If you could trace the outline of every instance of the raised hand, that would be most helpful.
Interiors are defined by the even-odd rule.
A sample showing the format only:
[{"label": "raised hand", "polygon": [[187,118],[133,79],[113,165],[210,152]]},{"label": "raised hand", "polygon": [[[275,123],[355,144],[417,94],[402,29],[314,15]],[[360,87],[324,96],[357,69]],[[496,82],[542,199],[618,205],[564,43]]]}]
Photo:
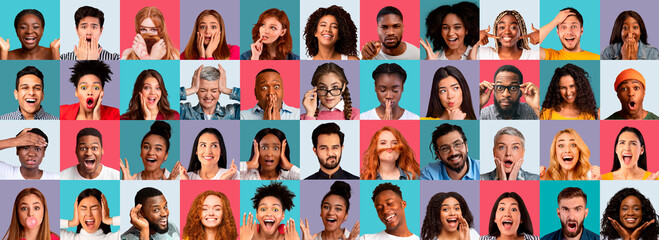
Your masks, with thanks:
[{"label": "raised hand", "polygon": [[439,51],[434,51],[432,48],[432,46],[427,39],[423,39],[423,37],[420,41],[421,47],[422,45],[426,52],[426,56],[425,60],[435,60],[439,59],[440,55],[441,55]]},{"label": "raised hand", "polygon": [[219,63],[218,65],[218,69],[220,73],[219,84],[219,90],[220,92],[225,94],[230,95],[232,91],[232,89],[227,87],[227,76],[226,71]]},{"label": "raised hand", "polygon": [[479,40],[474,47],[475,48],[477,48],[483,45],[485,45],[489,43],[489,38],[499,39],[500,37],[494,35],[490,33],[491,29],[489,25],[487,29],[480,30],[479,35]]},{"label": "raised hand", "polygon": [[638,54],[638,40],[637,42],[633,34],[629,33],[627,38],[623,40],[623,44],[621,50],[622,60],[637,60]]},{"label": "raised hand", "polygon": [[150,59],[149,53],[148,53],[147,49],[146,44],[141,34],[136,34],[132,46],[133,53],[135,53],[138,57],[138,58],[142,60],[146,60]]},{"label": "raised hand", "polygon": [[79,200],[77,197],[76,200],[74,203],[74,210],[73,219],[68,222],[68,227],[75,227],[79,225],[80,224],[78,214],[78,208]]},{"label": "raised hand", "polygon": [[371,41],[367,43],[362,47],[362,53],[361,51],[362,56],[362,60],[370,60],[374,58],[379,53],[381,49],[381,45],[380,41]]},{"label": "raised hand", "polygon": [[47,143],[44,138],[37,134],[28,131],[32,130],[32,128],[24,128],[19,134],[19,135],[13,138],[13,142],[12,147],[21,146],[35,146],[46,147]]},{"label": "raised hand", "polygon": [[526,82],[522,84],[521,83],[520,88],[524,94],[524,97],[526,101],[526,103],[534,109],[536,116],[539,116],[540,108],[540,97],[539,90],[537,86],[531,82]]},{"label": "raised hand", "polygon": [[109,215],[109,210],[108,203],[106,198],[103,193],[101,196],[102,218],[102,222],[108,225],[112,226],[113,224],[112,216],[111,218]]},{"label": "raised hand", "polygon": [[546,167],[544,166],[540,166],[539,171],[539,176],[540,180],[547,180],[546,169]]},{"label": "raised hand", "polygon": [[243,223],[240,227],[240,240],[252,240],[253,235],[256,233],[257,226],[256,221],[253,216],[251,212],[250,212],[248,216],[246,212],[243,216]]},{"label": "raised hand", "polygon": [[458,219],[459,225],[458,227],[459,237],[460,235],[459,239],[462,240],[469,240],[470,238],[470,226],[469,226],[467,221],[461,216],[460,215]]},{"label": "raised hand", "polygon": [[312,240],[316,238],[318,234],[318,233],[311,235],[308,221],[306,218],[305,221],[300,220],[301,224],[300,223],[300,228],[303,236],[302,240]]},{"label": "raised hand", "polygon": [[130,223],[141,232],[145,232],[148,233],[149,231],[149,222],[142,216],[140,212],[142,207],[142,204],[138,204],[138,205],[132,208],[131,207],[130,216]]},{"label": "raised hand", "polygon": [[168,180],[174,180],[178,177],[179,177],[184,180],[189,180],[186,169],[184,168],[180,162],[181,161],[177,161],[170,174],[168,178]]},{"label": "raised hand", "polygon": [[659,176],[659,171],[656,171],[658,172],[652,174],[647,178],[644,180],[654,180],[658,178]]},{"label": "raised hand", "polygon": [[220,32],[218,31],[211,36],[211,39],[205,50],[205,57],[207,58],[211,58],[213,57],[213,53],[219,46],[220,36]]},{"label": "raised hand", "polygon": [[1,37],[0,38],[0,60],[7,60],[10,47],[9,39],[6,39],[6,40]]},{"label": "raised hand", "polygon": [[513,164],[513,169],[512,169],[510,174],[507,180],[518,180],[517,177],[522,165],[524,161],[524,159],[522,158],[517,161],[517,162]]},{"label": "raised hand", "polygon": [[100,46],[99,48],[98,39],[97,37],[92,37],[91,42],[91,43],[88,47],[87,57],[86,60],[98,60],[102,49]]},{"label": "raised hand", "polygon": [[104,91],[101,91],[100,95],[99,96],[98,101],[95,106],[92,113],[92,119],[95,120],[101,120],[101,108],[102,100],[104,95]]},{"label": "raised hand", "polygon": [[260,154],[259,149],[259,145],[258,143],[254,138],[253,143],[253,150],[254,154],[252,158],[246,163],[248,169],[257,169],[259,166],[259,158]]},{"label": "raised hand", "polygon": [[318,106],[317,97],[317,87],[315,87],[305,93],[303,99],[303,105],[306,111],[306,115],[310,117],[314,117],[315,115],[316,110]]},{"label": "raised hand", "polygon": [[59,60],[60,57],[59,52],[60,44],[60,40],[59,38],[54,40],[50,43],[50,48],[53,60]]},{"label": "raised hand", "polygon": [[220,180],[227,180],[232,179],[232,178],[237,172],[237,167],[234,163],[234,159],[233,158],[229,169],[225,173],[220,176]]},{"label": "raised hand", "polygon": [[381,120],[394,120],[393,117],[393,108],[392,110],[393,101],[389,100],[386,100],[385,103],[385,107],[384,118]]},{"label": "raised hand", "polygon": [[122,160],[120,158],[120,165],[121,171],[123,175],[123,180],[135,180],[137,176],[137,173],[133,175],[130,174],[128,159],[124,159],[125,163],[125,166]]},{"label": "raised hand", "polygon": [[466,113],[464,113],[460,108],[456,108],[458,109],[448,110],[449,114],[449,120],[464,120],[466,117]]},{"label": "raised hand", "polygon": [[152,60],[159,60],[164,58],[166,54],[167,50],[166,45],[163,39],[161,39],[152,46],[150,55]]},{"label": "raised hand", "polygon": [[489,101],[491,94],[494,88],[493,84],[487,81],[483,81],[479,83],[480,95],[480,108],[482,109],[485,104]]},{"label": "raised hand", "polygon": [[266,120],[280,120],[280,113],[279,109],[282,107],[279,104],[278,97],[274,94],[270,94],[266,97],[268,102],[264,113],[263,119]]},{"label": "raised hand", "polygon": [[635,229],[631,234],[630,239],[632,240],[636,240],[640,239],[640,236],[647,227],[655,222],[655,218],[651,220],[646,222],[642,225]]},{"label": "raised hand", "polygon": [[88,60],[88,53],[90,49],[90,47],[86,40],[86,35],[82,35],[79,40],[78,46],[74,45],[74,52],[78,60]]},{"label": "raised hand", "polygon": [[197,93],[199,89],[200,81],[200,75],[201,71],[204,66],[202,64],[201,66],[197,68],[193,74],[193,76],[191,82],[191,87],[186,89],[186,95],[188,96]]},{"label": "raised hand", "polygon": [[601,171],[599,166],[591,165],[590,170],[589,170],[591,174],[588,179],[591,180],[601,180]]},{"label": "raised hand", "polygon": [[300,238],[298,232],[297,232],[294,220],[291,218],[288,219],[285,229],[285,235],[284,239],[289,240],[299,240]]},{"label": "raised hand", "polygon": [[347,240],[354,240],[358,238],[359,237],[360,229],[360,223],[358,220],[353,226],[352,230],[350,232],[349,236]]},{"label": "raised hand", "polygon": [[533,24],[531,25],[532,32],[525,35],[520,36],[520,39],[527,38],[528,38],[530,43],[534,45],[536,45],[540,43],[540,30],[535,28]]},{"label": "raised hand", "polygon": [[204,44],[204,36],[199,32],[197,32],[197,40],[196,42],[199,56],[201,57],[199,58],[206,58],[205,54],[206,52]]},{"label": "raised hand", "polygon": [[284,139],[282,142],[282,146],[280,150],[281,150],[280,157],[281,161],[279,163],[282,168],[286,170],[290,170],[294,165],[291,163],[290,162],[288,158],[286,157],[285,152],[287,145],[287,139]]},{"label": "raised hand", "polygon": [[505,172],[505,170],[503,164],[501,160],[497,158],[495,158],[495,162],[497,177],[498,175],[499,180],[508,180],[508,178]]},{"label": "raised hand", "polygon": [[257,41],[250,45],[252,56],[251,55],[251,60],[259,60],[261,53],[262,55],[263,48],[262,37],[260,37]]}]

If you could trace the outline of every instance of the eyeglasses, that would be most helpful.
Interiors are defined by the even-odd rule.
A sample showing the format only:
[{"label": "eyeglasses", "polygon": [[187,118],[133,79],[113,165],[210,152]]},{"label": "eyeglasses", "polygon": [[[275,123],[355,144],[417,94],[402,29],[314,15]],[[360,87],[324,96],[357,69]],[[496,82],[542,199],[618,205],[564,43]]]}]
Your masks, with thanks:
[{"label": "eyeglasses", "polygon": [[[462,141],[457,141],[452,144],[453,149],[454,149],[457,151],[463,150],[462,149],[465,143]],[[439,152],[444,155],[449,153],[451,150],[451,146],[449,145],[443,145],[439,148]]]},{"label": "eyeglasses", "polygon": [[325,89],[319,89],[317,90],[317,94],[320,96],[324,96],[328,95],[328,93],[333,96],[338,96],[342,94],[342,88],[344,87],[339,88],[335,87],[329,90]]},{"label": "eyeglasses", "polygon": [[507,88],[508,90],[508,92],[512,94],[519,92],[520,88],[520,86],[518,85],[511,85],[507,86],[501,85],[494,85],[494,90],[498,93],[503,93]]}]

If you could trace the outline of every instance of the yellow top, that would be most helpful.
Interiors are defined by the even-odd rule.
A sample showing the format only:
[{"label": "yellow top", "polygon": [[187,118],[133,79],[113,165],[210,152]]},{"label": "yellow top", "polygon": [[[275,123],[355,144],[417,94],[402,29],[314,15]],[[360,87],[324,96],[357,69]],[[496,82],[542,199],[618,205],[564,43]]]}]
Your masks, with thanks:
[{"label": "yellow top", "polygon": [[552,109],[550,109],[544,108],[540,113],[540,115],[539,119],[542,120],[596,120],[596,117],[590,114],[583,112],[577,117],[575,118],[571,118],[560,115],[560,114]]},{"label": "yellow top", "polygon": [[[601,176],[602,180],[614,180],[613,176],[613,172],[609,172],[609,173],[604,174]],[[643,180],[647,179],[652,173],[653,172],[646,171],[642,179]],[[655,180],[659,180],[659,176],[658,178],[654,179]]]},{"label": "yellow top", "polygon": [[578,52],[569,52],[565,51],[562,49],[558,51],[554,50],[555,49],[544,48],[545,52],[545,60],[600,60],[600,56],[597,54],[586,51]]},{"label": "yellow top", "polygon": [[421,117],[420,120],[441,120],[439,118],[427,117]]}]

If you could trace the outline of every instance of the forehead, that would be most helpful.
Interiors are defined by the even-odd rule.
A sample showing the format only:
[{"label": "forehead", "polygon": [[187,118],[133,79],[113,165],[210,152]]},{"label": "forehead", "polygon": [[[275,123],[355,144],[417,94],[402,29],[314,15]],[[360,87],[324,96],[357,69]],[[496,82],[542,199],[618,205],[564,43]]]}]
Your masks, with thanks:
[{"label": "forehead", "polygon": [[167,201],[163,194],[158,196],[154,196],[154,197],[147,198],[144,205],[147,207],[151,207],[155,205],[161,205],[159,206],[166,205],[167,203]]},{"label": "forehead", "polygon": [[142,21],[140,24],[142,27],[156,27],[156,26],[152,20],[152,19],[147,17],[143,20]]},{"label": "forehead", "polygon": [[509,145],[516,144],[521,144],[521,140],[520,137],[512,135],[504,134],[502,135],[500,135],[496,141],[498,145],[500,143]]},{"label": "forehead", "polygon": [[579,196],[575,197],[565,198],[560,199],[558,203],[559,207],[571,207],[584,206],[586,205],[585,200],[583,197]]},{"label": "forehead", "polygon": [[221,205],[221,198],[219,196],[213,195],[208,195],[204,200],[203,204],[206,205]]},{"label": "forehead", "polygon": [[457,140],[462,139],[462,135],[457,131],[456,132],[455,130],[448,133],[437,138],[436,143],[437,141],[437,144],[441,146],[441,145],[448,144],[455,142]]},{"label": "forehead", "polygon": [[573,135],[570,133],[566,132],[559,135],[558,140],[564,140],[566,139],[573,140],[575,139]]},{"label": "forehead", "polygon": [[149,143],[153,145],[159,144],[164,145],[165,140],[164,139],[162,136],[154,134],[151,134],[144,139],[144,143]]},{"label": "forehead", "polygon": [[25,84],[32,85],[36,84],[40,85],[42,84],[42,80],[38,77],[35,75],[31,74],[27,74],[19,78],[19,85]]},{"label": "forehead", "polygon": [[268,83],[272,84],[273,83],[277,83],[282,81],[280,74],[270,71],[269,72],[265,72],[260,74],[256,76],[256,81],[257,85],[264,84],[268,84]]},{"label": "forehead", "polygon": [[93,196],[89,196],[84,198],[80,201],[80,205],[88,206],[99,205],[99,201],[94,197]]},{"label": "forehead", "polygon": [[159,85],[159,80],[154,77],[149,77],[145,79],[144,82],[145,86],[146,84],[153,85]]},{"label": "forehead", "polygon": [[319,145],[330,145],[339,144],[340,142],[340,138],[338,134],[333,134],[335,133],[331,134],[322,134],[318,135],[318,141]]},{"label": "forehead", "polygon": [[219,141],[217,137],[214,134],[210,133],[205,133],[201,135],[199,139],[200,142],[217,142]]},{"label": "forehead", "polygon": [[631,195],[629,196],[628,196],[622,200],[621,205],[641,205],[641,202],[639,198],[635,196]]},{"label": "forehead", "polygon": [[326,22],[335,23],[337,22],[336,18],[332,15],[328,14],[329,15],[325,15],[318,21],[321,22]]},{"label": "forehead", "polygon": [[90,16],[85,16],[87,17],[83,17],[80,21],[80,24],[86,23],[91,24],[99,24],[100,22],[100,20],[98,18]]},{"label": "forehead", "polygon": [[638,136],[634,133],[633,132],[625,131],[619,135],[619,140],[634,140],[638,141],[639,140]]},{"label": "forehead", "polygon": [[282,25],[280,21],[275,17],[271,16],[272,17],[267,17],[263,19],[263,22],[268,25],[277,25],[281,26]]},{"label": "forehead", "polygon": [[[92,74],[88,74],[83,76],[82,76],[79,80],[78,84],[83,83],[99,83],[102,81],[96,75]],[[146,81],[145,82],[146,84]]]},{"label": "forehead", "polygon": [[396,140],[396,138],[392,132],[388,131],[383,131],[379,134],[378,139],[379,140]]},{"label": "forehead", "polygon": [[78,142],[81,143],[99,143],[100,141],[100,140],[97,136],[89,135],[85,135],[78,138]]},{"label": "forehead", "polygon": [[40,18],[33,14],[27,14],[23,16],[22,16],[19,21],[21,23],[31,23],[29,24],[35,23],[35,22],[40,24],[42,23]]},{"label": "forehead", "polygon": [[210,15],[207,15],[203,16],[200,20],[201,23],[218,23],[219,21],[215,16],[208,14]]},{"label": "forehead", "polygon": [[575,16],[570,16],[566,18],[561,24],[576,25],[581,25],[577,17]]},{"label": "forehead", "polygon": [[375,85],[378,86],[397,86],[403,85],[403,82],[401,78],[398,74],[379,74],[375,80]]},{"label": "forehead", "polygon": [[261,144],[268,143],[280,143],[279,139],[273,134],[268,134],[264,136],[259,143]]},{"label": "forehead", "polygon": [[438,85],[441,86],[450,86],[458,83],[458,81],[455,77],[451,76],[447,76],[447,77],[440,80]]},{"label": "forehead", "polygon": [[442,20],[442,24],[461,24],[463,23],[461,18],[459,16],[454,13],[448,13]]},{"label": "forehead", "polygon": [[636,19],[630,16],[626,18],[624,22],[626,24],[636,24],[639,22]]},{"label": "forehead", "polygon": [[564,75],[566,76],[562,76],[559,80],[559,85],[562,86],[571,85],[575,83],[574,78],[570,75]]},{"label": "forehead", "polygon": [[509,197],[508,198],[504,198],[500,200],[499,204],[510,205],[514,204],[518,204],[517,200],[513,199],[515,198]]},{"label": "forehead", "polygon": [[21,204],[25,203],[30,204],[37,202],[41,203],[41,199],[37,196],[34,194],[29,194],[27,195],[22,197],[20,201]]},{"label": "forehead", "polygon": [[460,204],[458,200],[453,197],[449,197],[443,200],[442,205],[452,205],[450,206],[454,205],[458,204],[458,205]]},{"label": "forehead", "polygon": [[387,14],[380,17],[378,23],[380,25],[387,25],[402,24],[402,18],[399,16],[395,14],[391,13],[392,14]]},{"label": "forehead", "polygon": [[519,77],[516,73],[505,71],[500,71],[495,77],[495,83],[520,83],[519,78]]},{"label": "forehead", "polygon": [[345,202],[346,202],[344,198],[340,196],[335,194],[332,194],[323,199],[323,203],[338,204],[345,204]]},{"label": "forehead", "polygon": [[391,190],[384,190],[376,195],[375,198],[375,202],[385,201],[389,199],[399,200],[403,200],[402,199],[398,194]]},{"label": "forehead", "polygon": [[498,24],[505,23],[513,23],[517,24],[518,23],[516,17],[512,15],[508,14],[504,16],[499,20]]},{"label": "forehead", "polygon": [[205,79],[202,78],[201,81],[199,81],[200,88],[219,88],[219,81],[212,81]]},{"label": "forehead", "polygon": [[325,74],[320,77],[318,81],[318,84],[330,85],[339,84],[342,82],[340,77],[336,74],[332,72],[331,73]]},{"label": "forehead", "polygon": [[620,85],[642,85],[640,86],[644,85],[638,80],[634,79],[627,79],[620,83]]}]

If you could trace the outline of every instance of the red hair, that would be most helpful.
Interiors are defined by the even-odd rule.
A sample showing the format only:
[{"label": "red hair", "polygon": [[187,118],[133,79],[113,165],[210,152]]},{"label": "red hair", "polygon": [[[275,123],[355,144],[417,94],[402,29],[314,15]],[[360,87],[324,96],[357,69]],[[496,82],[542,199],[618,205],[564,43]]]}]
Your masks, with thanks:
[{"label": "red hair", "polygon": [[376,180],[377,172],[380,166],[377,148],[377,144],[379,136],[383,132],[388,131],[392,133],[399,143],[399,145],[395,147],[396,151],[400,152],[399,158],[396,161],[396,166],[403,170],[407,175],[407,179],[418,179],[420,172],[419,163],[416,161],[413,149],[409,145],[403,135],[396,129],[390,126],[386,126],[377,131],[371,139],[369,146],[362,156],[363,164],[360,179],[365,180]]},{"label": "red hair", "polygon": [[[165,23],[164,17],[161,11],[156,7],[150,6],[152,7],[145,7],[138,11],[135,17],[135,33],[140,34],[141,23],[145,18],[150,18],[159,31],[157,36],[161,39],[163,39],[166,46],[166,53],[162,60],[172,60],[176,59],[179,55],[179,51],[173,47],[173,45],[168,35],[167,30]],[[135,60],[139,59],[135,52],[131,52],[126,59],[131,60]]]},{"label": "red hair", "polygon": [[[259,30],[262,24],[266,18],[273,17],[277,19],[282,25],[282,29],[286,29],[286,33],[282,36],[279,37],[275,43],[276,45],[276,56],[271,59],[269,54],[261,54],[259,58],[260,60],[286,60],[288,55],[292,50],[292,38],[290,32],[290,23],[288,18],[285,12],[275,8],[271,8],[263,12],[259,17],[258,21],[254,26],[252,30],[252,42],[256,42],[260,38],[260,34]],[[267,46],[263,44],[263,53],[268,53]]]},{"label": "red hair", "polygon": [[217,60],[225,60],[229,59],[230,55],[230,50],[226,42],[225,25],[223,19],[220,14],[216,11],[211,9],[206,9],[199,14],[196,20],[191,36],[185,49],[184,50],[184,54],[185,58],[193,60],[199,58],[199,51],[197,47],[197,34],[200,22],[202,18],[209,15],[215,17],[218,21],[219,26],[220,30],[220,40],[216,49],[212,54],[212,57]]},{"label": "red hair", "polygon": [[209,190],[198,195],[194,200],[188,213],[186,220],[186,224],[183,230],[183,239],[206,239],[205,227],[201,224],[201,213],[203,209],[203,203],[206,198],[211,195],[217,196],[221,199],[222,205],[222,218],[220,223],[217,227],[217,234],[214,238],[218,240],[223,239],[233,240],[236,239],[238,235],[236,226],[228,198],[222,193]]}]

